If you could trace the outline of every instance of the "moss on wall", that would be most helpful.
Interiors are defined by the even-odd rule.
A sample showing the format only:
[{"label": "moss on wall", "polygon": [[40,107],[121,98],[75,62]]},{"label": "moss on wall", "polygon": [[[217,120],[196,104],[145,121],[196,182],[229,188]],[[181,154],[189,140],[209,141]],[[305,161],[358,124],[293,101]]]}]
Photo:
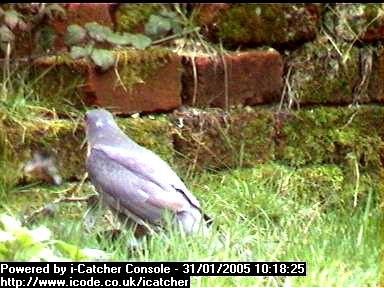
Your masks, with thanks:
[{"label": "moss on wall", "polygon": [[[80,180],[84,174],[85,170],[85,163],[86,145],[82,146],[85,136],[84,130],[81,119],[69,120],[62,120],[54,119],[46,120],[41,118],[30,121],[15,122],[11,119],[4,118],[0,123],[0,152],[2,163],[6,172],[1,175],[1,179],[3,183],[16,183],[20,181],[27,181],[42,180],[31,177],[24,178],[23,167],[27,161],[32,159],[34,152],[38,151],[55,157],[58,170],[64,180],[75,179]],[[166,161],[172,164],[173,150],[170,125],[165,118],[153,119],[147,117],[143,118],[134,119],[130,118],[118,120],[119,125],[133,140],[156,153]]]},{"label": "moss on wall", "polygon": [[192,112],[181,113],[174,119],[175,125],[175,135],[174,139],[175,147],[179,154],[178,160],[189,169],[211,169],[215,170],[224,168],[247,167],[273,159],[274,151],[273,138],[273,112],[265,110],[256,112],[247,112],[234,109],[228,112],[221,112],[210,108],[209,113],[205,112],[196,113]]},{"label": "moss on wall", "polygon": [[293,166],[301,166],[309,164],[322,164],[327,163],[331,164],[344,165],[353,170],[356,162],[361,169],[377,169],[380,165],[379,155],[378,151],[381,141],[382,129],[382,124],[384,120],[384,111],[382,107],[378,106],[365,106],[352,108],[342,107],[323,107],[311,108],[285,114],[277,115],[278,124],[281,125],[281,131],[276,148],[276,159],[280,160]]},{"label": "moss on wall", "polygon": [[296,5],[289,4],[233,4],[230,8],[221,10],[215,20],[214,35],[219,39],[229,48],[241,45],[249,46],[250,45],[264,45],[278,47],[291,44],[295,42],[301,42],[315,38],[317,20],[320,14],[320,7],[316,5],[304,5],[300,4]]},{"label": "moss on wall", "polygon": [[161,9],[161,4],[121,4],[116,11],[114,17],[115,15],[116,30],[122,32],[132,32],[139,28],[140,25],[144,25],[147,21],[151,15],[155,13]]},{"label": "moss on wall", "polygon": [[63,56],[44,57],[35,62],[31,70],[29,77],[34,90],[39,97],[40,105],[46,107],[53,108],[57,111],[63,113],[68,112],[74,109],[81,110],[84,108],[85,97],[82,92],[82,88],[86,81],[89,67],[89,64],[84,60],[73,61],[67,55],[61,55]]},{"label": "moss on wall", "polygon": [[[115,51],[115,55],[118,60],[118,70],[121,81],[126,89],[131,89],[134,84],[140,83],[144,83],[146,79],[158,71],[158,68],[164,65],[166,65],[172,55],[175,55],[167,48],[152,47],[154,48],[148,48],[144,50],[133,49],[123,49]],[[116,86],[120,83],[115,83]]]}]

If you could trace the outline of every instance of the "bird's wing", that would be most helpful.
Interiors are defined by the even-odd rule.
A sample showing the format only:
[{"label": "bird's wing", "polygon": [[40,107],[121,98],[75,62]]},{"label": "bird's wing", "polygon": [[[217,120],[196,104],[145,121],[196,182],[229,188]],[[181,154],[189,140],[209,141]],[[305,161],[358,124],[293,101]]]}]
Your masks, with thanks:
[{"label": "bird's wing", "polygon": [[[115,161],[133,173],[144,179],[154,183],[162,188],[166,192],[170,193],[169,196],[178,194],[182,195],[195,207],[200,208],[200,203],[187,188],[181,180],[165,161],[151,151],[140,146],[138,146],[133,149],[129,149],[123,147],[101,144],[96,144],[91,148],[104,152],[110,159]],[[164,195],[158,199],[160,201]]]},{"label": "bird's wing", "polygon": [[[118,210],[126,209],[140,218],[144,219],[148,219],[152,222],[156,222],[155,219],[159,218],[164,208],[175,212],[186,211],[190,209],[190,203],[184,197],[184,196],[176,191],[166,192],[158,185],[144,178],[112,159],[103,151],[96,149],[91,149],[91,153],[87,160],[87,169],[90,175],[92,183],[96,186],[96,188],[105,194],[115,199],[118,199],[119,203],[107,201],[109,205]],[[117,207],[119,205],[122,207]]]}]

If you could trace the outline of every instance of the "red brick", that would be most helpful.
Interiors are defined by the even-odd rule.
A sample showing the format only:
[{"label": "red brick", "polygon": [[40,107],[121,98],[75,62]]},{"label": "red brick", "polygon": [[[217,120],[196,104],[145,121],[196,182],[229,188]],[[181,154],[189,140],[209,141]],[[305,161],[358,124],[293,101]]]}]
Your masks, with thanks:
[{"label": "red brick", "polygon": [[[195,57],[195,62],[197,74],[197,81],[196,94],[194,98],[195,84],[193,69],[193,63],[190,57],[184,59],[185,65],[185,73],[183,77],[183,98],[185,104],[200,107],[226,107],[226,87],[228,94],[228,106],[241,104],[244,105],[254,105],[274,102],[280,99],[282,84],[283,62],[279,53],[270,51],[254,51],[224,56],[226,64],[226,72],[222,60],[220,56],[213,60],[207,56],[201,56]],[[225,73],[227,73],[228,80],[225,84]]]},{"label": "red brick", "polygon": [[283,48],[295,48],[299,46],[304,42],[309,41],[315,38],[317,33],[317,26],[321,19],[322,10],[320,4],[207,4],[203,5],[196,5],[197,16],[196,17],[198,24],[203,27],[202,33],[212,41],[219,43],[220,41],[225,47],[233,49],[247,47],[270,46],[278,49]]},{"label": "red brick", "polygon": [[337,39],[342,39],[352,43],[361,41],[370,43],[384,39],[384,17],[382,14],[382,6],[377,4],[336,4],[334,8],[329,11],[325,14],[325,21],[330,23],[334,22],[332,26],[330,25],[331,30]]},{"label": "red brick", "polygon": [[[167,62],[155,69],[155,71],[151,71],[151,75],[143,80],[144,83],[138,83],[127,89],[122,86],[113,68],[104,73],[94,69],[90,73],[88,82],[83,89],[87,96],[87,104],[105,107],[119,114],[127,114],[139,112],[149,112],[168,111],[176,108],[181,105],[181,80],[180,57],[176,55],[172,55]],[[132,63],[132,65],[142,65],[139,63]]]},{"label": "red brick", "polygon": [[113,20],[110,14],[111,4],[86,4],[75,3],[71,4],[66,4],[66,17],[56,17],[52,20],[50,24],[54,30],[56,34],[54,45],[55,50],[65,50],[66,46],[64,42],[64,38],[69,25],[76,24],[82,26],[89,22],[96,22],[101,25],[109,27],[113,30],[114,25]]}]

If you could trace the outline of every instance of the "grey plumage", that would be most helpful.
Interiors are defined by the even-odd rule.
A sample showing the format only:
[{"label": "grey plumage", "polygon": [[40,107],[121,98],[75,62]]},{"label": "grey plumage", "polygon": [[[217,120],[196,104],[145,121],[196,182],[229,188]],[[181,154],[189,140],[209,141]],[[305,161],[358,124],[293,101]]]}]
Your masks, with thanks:
[{"label": "grey plumage", "polygon": [[174,213],[175,219],[180,221],[186,232],[190,233],[198,231],[203,218],[200,209],[200,204],[166,162],[151,151],[137,144],[121,131],[114,120],[112,114],[103,109],[87,111],[85,119],[88,148],[86,165],[91,181],[103,198],[107,205],[116,211],[125,214],[140,224],[148,223],[155,224],[160,224],[164,210],[168,210]]}]

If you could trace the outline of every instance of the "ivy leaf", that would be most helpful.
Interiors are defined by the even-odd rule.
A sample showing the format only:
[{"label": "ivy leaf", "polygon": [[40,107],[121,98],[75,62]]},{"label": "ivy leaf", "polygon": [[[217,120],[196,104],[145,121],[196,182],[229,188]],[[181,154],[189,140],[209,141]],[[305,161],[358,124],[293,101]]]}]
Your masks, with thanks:
[{"label": "ivy leaf", "polygon": [[176,12],[164,10],[164,11],[159,12],[159,15],[164,16],[162,17],[168,18],[171,24],[172,30],[175,33],[181,33],[183,30],[182,26]]},{"label": "ivy leaf", "polygon": [[151,38],[148,37],[142,34],[130,34],[131,42],[131,43],[134,47],[138,49],[142,49],[146,48],[151,45],[152,41]]},{"label": "ivy leaf", "polygon": [[51,236],[51,232],[48,228],[44,226],[41,226],[33,230],[30,230],[28,231],[29,237],[30,235],[34,242],[39,242],[49,240]]},{"label": "ivy leaf", "polygon": [[85,248],[84,248],[79,251],[88,259],[100,259],[102,260],[110,258],[113,254],[111,253],[106,253],[105,251],[97,249]]},{"label": "ivy leaf", "polygon": [[177,13],[173,11],[163,10],[164,11],[160,11],[159,14],[160,15],[166,18],[174,19],[177,18]]},{"label": "ivy leaf", "polygon": [[91,54],[90,56],[93,61],[97,66],[101,67],[102,71],[105,71],[113,65],[114,65],[115,61],[115,57],[112,51],[105,49],[94,49]]},{"label": "ivy leaf", "polygon": [[78,44],[79,43],[84,40],[84,39],[86,35],[86,30],[80,26],[79,25],[73,24],[74,25],[69,25],[67,28],[67,32],[65,36],[65,43],[68,45]]},{"label": "ivy leaf", "polygon": [[123,34],[114,33],[110,33],[112,34],[107,35],[106,40],[111,43],[117,45],[124,45],[131,44],[131,42],[130,38]]},{"label": "ivy leaf", "polygon": [[0,220],[5,231],[13,233],[18,232],[19,232],[23,229],[20,221],[19,221],[13,217],[10,216],[4,213],[0,215]]},{"label": "ivy leaf", "polygon": [[85,47],[73,46],[71,48],[70,54],[71,58],[75,60],[80,58],[89,56],[92,54],[92,50],[95,49],[90,45],[89,45]]},{"label": "ivy leaf", "polygon": [[88,31],[90,36],[97,41],[101,42],[106,40],[108,36],[109,35],[113,34],[112,30],[109,27],[103,26],[95,22],[85,23],[85,27]]},{"label": "ivy leaf", "polygon": [[8,241],[12,241],[12,240],[16,239],[11,232],[7,232],[3,231],[0,230],[0,242]]},{"label": "ivy leaf", "polygon": [[40,259],[38,256],[42,251],[44,249],[44,245],[40,243],[28,243],[30,244],[26,245],[16,253],[13,260],[16,261],[24,261],[27,259],[31,261],[39,261]]},{"label": "ivy leaf", "polygon": [[17,240],[20,245],[20,247],[26,247],[34,243],[34,239],[28,234],[29,230],[23,227],[22,228],[21,222],[14,218],[3,213],[0,217],[1,222],[5,232],[9,232],[13,234]]},{"label": "ivy leaf", "polygon": [[68,259],[61,257],[59,257],[55,256],[52,250],[48,248],[44,248],[44,246],[37,254],[35,257],[36,259],[32,261],[40,261],[40,259],[42,259],[46,261],[54,261],[58,262],[69,261],[72,259]]},{"label": "ivy leaf", "polygon": [[10,42],[14,40],[15,38],[15,36],[11,30],[5,25],[1,25],[0,28],[0,40],[3,42]]},{"label": "ivy leaf", "polygon": [[168,19],[164,17],[156,15],[151,15],[148,21],[145,25],[145,34],[153,36],[160,36],[164,35],[170,31],[171,31],[172,27],[170,19]]},{"label": "ivy leaf", "polygon": [[72,260],[81,260],[80,256],[81,257],[82,256],[80,250],[77,246],[70,244],[60,240],[56,240],[55,242],[54,240],[55,247],[59,249],[58,250],[64,254],[68,255]]}]

